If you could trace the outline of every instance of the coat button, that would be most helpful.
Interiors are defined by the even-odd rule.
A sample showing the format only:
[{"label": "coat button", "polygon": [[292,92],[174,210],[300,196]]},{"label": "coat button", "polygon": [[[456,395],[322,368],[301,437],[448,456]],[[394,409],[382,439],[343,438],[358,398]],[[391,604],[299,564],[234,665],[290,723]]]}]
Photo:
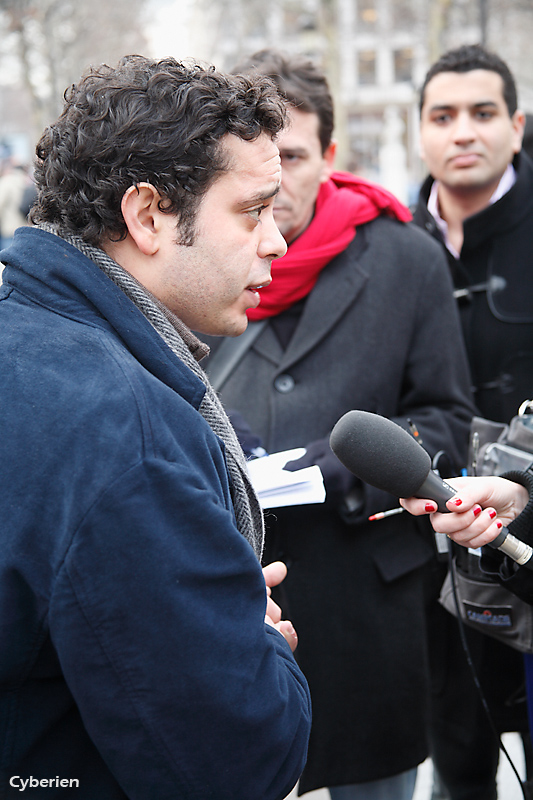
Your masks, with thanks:
[{"label": "coat button", "polygon": [[286,374],[282,374],[277,377],[274,382],[274,385],[277,391],[283,394],[289,393],[293,390],[295,386],[295,382],[291,375]]}]

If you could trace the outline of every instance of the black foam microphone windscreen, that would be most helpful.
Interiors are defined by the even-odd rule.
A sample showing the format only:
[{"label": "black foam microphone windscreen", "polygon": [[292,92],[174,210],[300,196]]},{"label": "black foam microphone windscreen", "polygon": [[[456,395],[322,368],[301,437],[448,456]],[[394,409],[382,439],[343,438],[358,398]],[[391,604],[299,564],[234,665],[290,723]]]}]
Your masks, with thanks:
[{"label": "black foam microphone windscreen", "polygon": [[[366,483],[398,497],[409,497],[414,496],[435,500],[440,511],[447,511],[446,502],[456,494],[456,490],[440,478],[431,468],[431,460],[428,454],[413,437],[397,424],[379,415],[359,410],[352,410],[341,417],[334,427],[330,437],[331,449],[347,469]],[[491,547],[500,550],[519,564],[533,571],[533,548],[517,539],[504,526],[497,537],[489,543]]]},{"label": "black foam microphone windscreen", "polygon": [[359,410],[353,410],[346,413],[334,426],[330,439],[330,446],[343,465],[364,482],[398,497],[412,497],[424,482],[431,468],[430,456],[409,433],[392,421],[377,414]]}]

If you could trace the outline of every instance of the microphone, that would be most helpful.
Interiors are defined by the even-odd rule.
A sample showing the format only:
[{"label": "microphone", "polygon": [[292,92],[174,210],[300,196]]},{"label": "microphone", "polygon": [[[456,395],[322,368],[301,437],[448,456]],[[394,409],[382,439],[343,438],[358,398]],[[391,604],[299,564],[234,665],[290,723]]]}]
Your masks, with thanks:
[{"label": "microphone", "polygon": [[[427,498],[436,501],[439,511],[448,512],[445,503],[457,493],[455,489],[439,477],[431,468],[431,460],[429,455],[418,442],[399,425],[380,415],[360,410],[352,410],[343,415],[334,426],[330,438],[331,449],[344,466],[363,481],[394,496]],[[492,548],[498,549],[519,564],[533,570],[533,548],[517,539],[504,527],[496,539],[489,544]]]}]

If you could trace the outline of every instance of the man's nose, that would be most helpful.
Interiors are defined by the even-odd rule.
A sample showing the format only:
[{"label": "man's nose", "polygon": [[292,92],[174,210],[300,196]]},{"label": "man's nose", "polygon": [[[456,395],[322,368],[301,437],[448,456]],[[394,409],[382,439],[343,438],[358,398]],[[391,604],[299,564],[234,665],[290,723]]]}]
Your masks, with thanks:
[{"label": "man's nose", "polygon": [[458,113],[455,123],[453,131],[455,141],[461,142],[472,141],[476,135],[475,127],[471,116],[467,111]]},{"label": "man's nose", "polygon": [[260,258],[281,258],[287,251],[287,245],[275,222],[272,214],[269,214],[263,222],[261,240],[258,249],[258,254]]}]

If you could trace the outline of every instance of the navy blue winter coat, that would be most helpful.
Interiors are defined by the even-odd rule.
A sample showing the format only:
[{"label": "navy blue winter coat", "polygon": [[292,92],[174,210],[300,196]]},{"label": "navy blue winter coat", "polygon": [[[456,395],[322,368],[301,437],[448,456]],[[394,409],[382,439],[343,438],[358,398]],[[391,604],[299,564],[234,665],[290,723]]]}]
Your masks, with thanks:
[{"label": "navy blue winter coat", "polygon": [[42,795],[52,799],[69,796],[59,781],[79,781],[72,795],[81,800],[252,800],[276,800],[288,794],[304,766],[310,719],[308,688],[284,638],[264,623],[266,597],[260,564],[235,525],[223,445],[197,411],[206,387],[173,353],[131,302],[91,261],[63,240],[36,228],[19,229],[12,247],[1,254],[5,265],[0,303],[0,798],[20,796],[20,780],[51,780]]}]

